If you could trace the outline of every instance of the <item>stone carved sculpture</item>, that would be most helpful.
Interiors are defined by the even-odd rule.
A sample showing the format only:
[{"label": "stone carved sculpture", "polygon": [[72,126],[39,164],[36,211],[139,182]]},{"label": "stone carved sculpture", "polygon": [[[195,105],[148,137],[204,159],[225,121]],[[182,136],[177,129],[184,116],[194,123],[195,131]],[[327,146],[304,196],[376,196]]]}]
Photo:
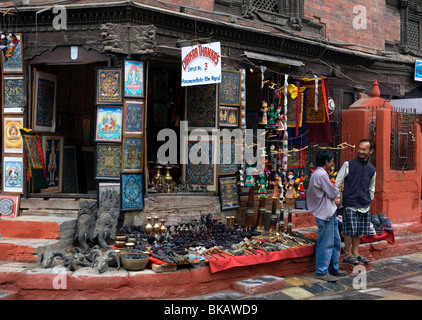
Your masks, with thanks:
[{"label": "stone carved sculpture", "polygon": [[93,241],[97,209],[92,209],[92,205],[87,201],[80,202],[80,209],[78,213],[78,217],[77,224],[75,232],[75,240],[78,240],[79,244],[82,248],[82,254],[88,251],[89,247],[87,243],[87,240]]},{"label": "stone carved sculpture", "polygon": [[119,257],[114,251],[110,250],[103,252],[101,250],[97,249],[92,251],[94,251],[94,260],[92,266],[92,267],[96,266],[99,273],[103,273],[108,270],[109,262],[115,260],[117,264],[117,270],[121,269],[120,268],[120,259]]},{"label": "stone carved sculpture", "polygon": [[99,246],[103,249],[107,249],[108,247],[106,240],[109,238],[113,240],[115,239],[117,225],[120,214],[120,202],[117,193],[111,190],[106,190],[102,195],[102,200],[97,214],[97,218],[94,231],[93,238],[98,237],[98,242]]}]

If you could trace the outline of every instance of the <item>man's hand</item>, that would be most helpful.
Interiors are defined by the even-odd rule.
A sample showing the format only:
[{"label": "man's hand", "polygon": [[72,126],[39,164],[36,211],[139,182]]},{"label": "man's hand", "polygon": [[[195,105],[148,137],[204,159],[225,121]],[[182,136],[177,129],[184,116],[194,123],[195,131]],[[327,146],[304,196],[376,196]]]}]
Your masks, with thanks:
[{"label": "man's hand", "polygon": [[334,202],[337,206],[338,207],[342,206],[341,205],[341,198],[339,197],[337,197],[333,200]]}]

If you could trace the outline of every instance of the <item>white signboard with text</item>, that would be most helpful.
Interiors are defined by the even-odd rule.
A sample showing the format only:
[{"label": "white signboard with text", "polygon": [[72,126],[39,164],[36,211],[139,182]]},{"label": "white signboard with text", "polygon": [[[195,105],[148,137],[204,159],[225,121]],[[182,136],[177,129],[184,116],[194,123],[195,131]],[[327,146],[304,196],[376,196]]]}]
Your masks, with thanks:
[{"label": "white signboard with text", "polygon": [[186,86],[203,85],[221,83],[221,49],[220,42],[214,42],[216,43],[203,44],[194,46],[184,47],[182,49],[182,79],[181,83],[182,87]]}]

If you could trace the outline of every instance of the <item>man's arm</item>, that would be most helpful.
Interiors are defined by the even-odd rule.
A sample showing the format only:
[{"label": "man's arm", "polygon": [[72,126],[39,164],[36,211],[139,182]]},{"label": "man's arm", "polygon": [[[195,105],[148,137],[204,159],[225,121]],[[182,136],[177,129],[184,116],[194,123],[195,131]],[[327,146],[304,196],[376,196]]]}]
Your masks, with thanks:
[{"label": "man's arm", "polygon": [[374,199],[375,187],[376,174],[375,172],[371,180],[369,187],[369,191],[371,199],[372,200]]},{"label": "man's arm", "polygon": [[337,175],[335,182],[335,187],[339,190],[340,190],[343,184],[344,180],[348,174],[349,168],[348,161],[345,161]]}]

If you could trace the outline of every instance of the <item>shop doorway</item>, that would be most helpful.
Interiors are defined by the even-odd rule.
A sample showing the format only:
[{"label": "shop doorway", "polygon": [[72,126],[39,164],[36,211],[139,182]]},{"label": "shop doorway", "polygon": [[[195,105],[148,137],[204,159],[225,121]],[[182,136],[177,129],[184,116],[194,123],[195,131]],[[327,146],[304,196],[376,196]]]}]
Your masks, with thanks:
[{"label": "shop doorway", "polygon": [[[28,104],[32,106],[27,112],[27,126],[39,134],[39,139],[43,149],[47,188],[40,190],[34,189],[33,184],[28,182],[27,192],[29,197],[64,197],[97,198],[97,182],[95,178],[95,134],[96,110],[95,99],[96,67],[107,66],[109,62],[109,57],[95,51],[82,48],[59,47],[51,52],[47,52],[33,59],[30,63],[30,80],[28,90]],[[49,130],[39,130],[37,126],[40,121],[38,111],[34,109],[34,100],[40,92],[38,77],[45,77],[56,82],[54,119],[53,127]]]}]

